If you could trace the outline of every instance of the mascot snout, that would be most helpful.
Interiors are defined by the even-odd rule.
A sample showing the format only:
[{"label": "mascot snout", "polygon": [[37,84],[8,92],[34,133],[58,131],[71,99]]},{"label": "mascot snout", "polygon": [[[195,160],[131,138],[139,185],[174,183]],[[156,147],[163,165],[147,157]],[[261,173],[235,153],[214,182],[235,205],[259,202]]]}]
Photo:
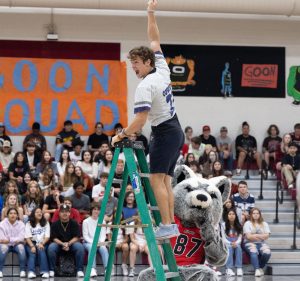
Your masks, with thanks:
[{"label": "mascot snout", "polygon": [[205,192],[197,190],[190,192],[187,196],[187,200],[189,204],[192,207],[202,208],[205,209],[212,205],[212,200],[210,196]]}]

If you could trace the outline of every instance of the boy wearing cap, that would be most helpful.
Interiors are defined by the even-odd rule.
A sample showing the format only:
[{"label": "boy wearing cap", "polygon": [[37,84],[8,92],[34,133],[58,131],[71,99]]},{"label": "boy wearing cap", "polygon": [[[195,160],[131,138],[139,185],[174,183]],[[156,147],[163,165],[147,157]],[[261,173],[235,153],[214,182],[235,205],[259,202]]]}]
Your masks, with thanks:
[{"label": "boy wearing cap", "polygon": [[0,161],[3,167],[3,171],[7,176],[8,174],[8,169],[11,163],[13,162],[15,154],[12,152],[11,143],[7,140],[6,139],[3,143],[2,147],[0,149]]},{"label": "boy wearing cap", "polygon": [[210,134],[211,132],[210,126],[206,125],[204,127],[203,125],[202,132],[203,132],[200,136],[202,143],[206,145],[209,144],[213,147],[212,151],[217,151],[217,146],[215,137]]},{"label": "boy wearing cap", "polygon": [[288,152],[284,157],[282,161],[282,173],[284,176],[287,182],[288,186],[288,188],[293,188],[293,185],[295,181],[295,179],[300,169],[300,156],[297,152],[298,148],[297,149],[297,144],[295,142],[291,142],[288,146]]},{"label": "boy wearing cap", "polygon": [[220,130],[220,135],[216,138],[217,148],[219,152],[219,157],[222,162],[223,166],[225,161],[227,165],[227,167],[226,168],[231,171],[233,170],[233,162],[232,145],[232,141],[230,137],[228,137],[227,133],[228,131],[226,127],[224,125]]},{"label": "boy wearing cap", "polygon": [[60,206],[59,216],[59,220],[55,222],[51,225],[50,233],[52,242],[49,246],[48,249],[49,267],[50,271],[49,273],[50,277],[54,277],[54,271],[56,263],[56,259],[60,252],[65,252],[72,253],[75,258],[77,277],[84,277],[83,269],[84,255],[84,248],[80,241],[80,231],[79,224],[74,220],[70,219],[70,207],[64,204]]}]

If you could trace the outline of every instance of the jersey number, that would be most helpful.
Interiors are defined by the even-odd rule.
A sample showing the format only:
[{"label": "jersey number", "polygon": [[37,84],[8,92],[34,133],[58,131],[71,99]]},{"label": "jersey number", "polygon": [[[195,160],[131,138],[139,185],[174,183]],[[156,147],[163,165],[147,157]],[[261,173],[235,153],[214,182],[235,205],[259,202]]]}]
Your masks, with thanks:
[{"label": "jersey number", "polygon": [[[185,252],[186,248],[187,245],[189,241],[189,237],[187,235],[181,234],[177,237],[176,243],[174,247],[173,251],[175,255],[181,255]],[[191,257],[200,247],[202,243],[202,240],[197,238],[192,237],[191,240],[192,243],[195,244],[191,250],[186,254],[186,257]]]}]

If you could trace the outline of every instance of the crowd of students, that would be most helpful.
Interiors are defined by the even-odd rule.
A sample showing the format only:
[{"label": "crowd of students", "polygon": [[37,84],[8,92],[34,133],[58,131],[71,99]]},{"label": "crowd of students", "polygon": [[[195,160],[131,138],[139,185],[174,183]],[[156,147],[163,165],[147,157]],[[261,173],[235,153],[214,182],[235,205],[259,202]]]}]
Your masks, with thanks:
[{"label": "crowd of students", "polygon": [[[40,131],[40,124],[34,123],[32,127],[32,133],[24,138],[23,151],[13,152],[11,139],[5,132],[5,125],[0,122],[0,193],[0,209],[1,213],[0,234],[0,277],[4,275],[2,270],[6,255],[11,250],[19,255],[21,277],[25,277],[27,269],[29,279],[36,276],[35,264],[37,258],[41,277],[54,276],[59,252],[74,252],[77,276],[83,276],[83,266],[85,253],[89,253],[96,224],[113,158],[113,151],[110,145],[108,136],[103,133],[103,124],[99,123],[95,124],[95,132],[88,137],[87,150],[83,150],[84,144],[79,135],[72,127],[72,122],[68,120],[64,123],[64,129],[57,135],[56,142],[55,157],[48,151],[46,140]],[[224,203],[224,227],[230,251],[230,257],[227,263],[227,275],[234,275],[234,265],[237,269],[237,276],[242,274],[241,247],[249,254],[257,277],[263,274],[263,268],[270,257],[270,250],[266,243],[270,231],[259,210],[254,207],[255,199],[248,191],[246,182],[240,182],[237,186],[233,184],[231,201]],[[270,124],[268,135],[263,143],[262,157],[258,150],[255,138],[249,135],[249,124],[245,121],[242,125],[242,134],[236,138],[235,144],[237,159],[237,175],[246,159],[255,160],[259,170],[263,168],[270,171],[281,170],[289,186],[293,184],[300,166],[298,150],[300,143],[300,124],[295,124],[295,131],[280,138],[278,127]],[[192,127],[185,128],[186,140],[178,163],[185,163],[200,177],[208,178],[223,175],[231,177],[234,169],[233,144],[226,127],[222,126],[219,137],[215,138],[211,135],[209,126],[204,126],[202,135],[194,137]],[[136,255],[139,252],[148,254],[148,250],[142,229],[119,230],[117,245],[117,249],[122,251],[122,272],[124,276],[134,276]],[[123,219],[133,217],[131,224],[139,219],[131,184],[128,184],[123,211]],[[105,215],[104,224],[111,224],[117,204],[120,188],[119,183],[114,183],[110,195]],[[109,228],[102,228],[97,251],[101,255],[104,268],[107,266],[108,252],[111,233]],[[114,175],[115,179],[122,179],[125,159],[120,155]],[[141,140],[148,152],[148,140],[140,133],[131,136],[131,140]],[[90,275],[97,276],[95,261]],[[115,134],[123,127],[120,123],[115,126]],[[235,257],[235,264],[233,258],[233,252]]]}]

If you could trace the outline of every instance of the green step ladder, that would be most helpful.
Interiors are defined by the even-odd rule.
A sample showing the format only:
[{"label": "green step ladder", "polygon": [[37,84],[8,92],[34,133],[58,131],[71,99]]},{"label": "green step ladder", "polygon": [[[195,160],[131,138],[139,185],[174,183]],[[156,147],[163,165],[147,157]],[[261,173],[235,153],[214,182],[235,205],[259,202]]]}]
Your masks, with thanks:
[{"label": "green step ladder", "polygon": [[[149,250],[149,252],[157,281],[162,281],[166,280],[177,281],[181,281],[171,245],[169,239],[164,240],[159,242],[162,246],[169,272],[164,271],[160,254],[158,248],[153,229],[152,222],[149,210],[153,211],[153,217],[157,226],[161,222],[161,218],[152,189],[151,188],[149,178],[149,170],[144,152],[144,147],[142,142],[135,142],[126,139],[115,144],[115,150],[111,167],[103,199],[92,246],[89,256],[84,281],[89,281],[94,258],[95,258],[101,227],[104,227],[103,222],[111,188],[112,186],[115,170],[120,153],[123,152],[125,157],[125,165],[122,179],[122,183],[115,217],[112,225],[106,225],[113,229],[112,234],[112,240],[110,244],[108,264],[105,275],[105,281],[110,281],[116,246],[116,242],[120,225],[123,204],[125,197],[127,181],[129,176],[132,184],[142,225],[144,229],[145,236]],[[146,204],[145,193],[149,201],[150,206]],[[134,153],[137,157],[138,167],[135,160]]]}]

